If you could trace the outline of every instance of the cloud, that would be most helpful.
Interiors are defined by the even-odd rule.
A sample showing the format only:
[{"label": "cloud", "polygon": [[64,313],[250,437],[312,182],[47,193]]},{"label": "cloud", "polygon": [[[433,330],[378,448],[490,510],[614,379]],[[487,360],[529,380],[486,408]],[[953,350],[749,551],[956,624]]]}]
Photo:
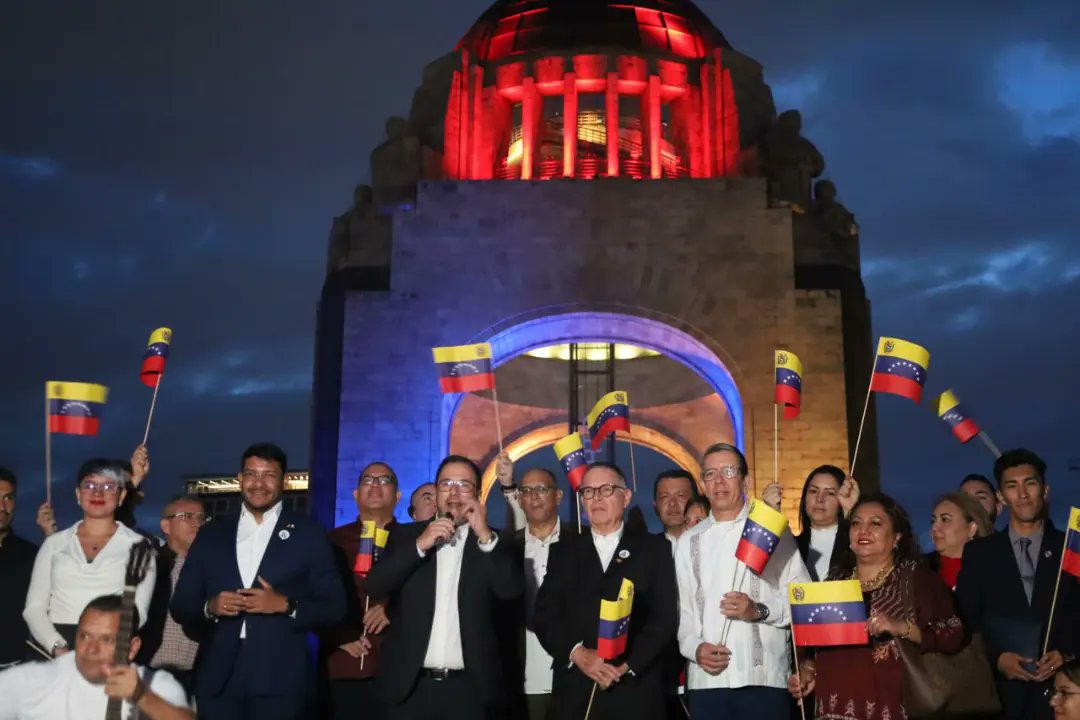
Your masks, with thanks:
[{"label": "cloud", "polygon": [[34,157],[0,154],[0,172],[24,179],[35,181],[47,179],[59,174],[63,170],[57,161],[47,157]]},{"label": "cloud", "polygon": [[1000,87],[999,96],[1001,103],[1019,117],[1025,139],[1032,144],[1039,144],[1048,140],[1069,137],[1080,140],[1080,61],[1071,61],[1059,54],[1046,42],[1026,42],[1010,47],[1002,56],[997,64],[996,71]]}]

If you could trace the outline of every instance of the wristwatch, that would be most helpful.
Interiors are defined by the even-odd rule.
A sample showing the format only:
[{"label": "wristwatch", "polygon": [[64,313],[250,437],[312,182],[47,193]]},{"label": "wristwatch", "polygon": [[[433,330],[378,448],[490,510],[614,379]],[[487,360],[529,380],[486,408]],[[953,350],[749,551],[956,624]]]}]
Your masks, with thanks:
[{"label": "wristwatch", "polygon": [[518,487],[516,483],[512,483],[509,485],[504,485],[500,484],[500,491],[505,494],[518,491]]},{"label": "wristwatch", "polygon": [[286,598],[287,604],[285,614],[291,617],[295,617],[296,612],[298,607],[298,601],[293,598]]},{"label": "wristwatch", "polygon": [[758,619],[759,622],[765,621],[768,617],[770,613],[768,606],[763,603],[756,603],[756,608],[759,616]]},{"label": "wristwatch", "polygon": [[60,649],[66,649],[69,647],[65,640],[57,640],[53,645],[50,652],[53,657],[57,657],[57,651]]}]

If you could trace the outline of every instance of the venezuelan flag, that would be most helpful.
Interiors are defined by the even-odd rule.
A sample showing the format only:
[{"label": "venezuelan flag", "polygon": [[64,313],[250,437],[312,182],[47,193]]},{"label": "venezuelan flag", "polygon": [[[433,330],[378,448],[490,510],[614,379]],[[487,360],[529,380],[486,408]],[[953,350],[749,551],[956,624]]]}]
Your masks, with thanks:
[{"label": "venezuelan flag", "polygon": [[867,613],[859,580],[844,580],[812,583],[792,583],[789,588],[793,635],[797,646],[861,645],[869,642],[866,627]]},{"label": "venezuelan flag", "polygon": [[492,350],[489,342],[470,345],[433,348],[433,357],[439,372],[441,390],[443,394],[469,392],[495,388],[495,378],[492,360]]},{"label": "venezuelan flag", "polygon": [[784,407],[784,419],[793,419],[797,417],[800,411],[803,367],[800,357],[789,351],[777,349],[774,353],[775,381],[775,403]]},{"label": "venezuelan flag", "polygon": [[172,335],[171,329],[166,327],[155,329],[150,336],[140,372],[140,380],[149,387],[156,387],[164,371],[169,352]]},{"label": "venezuelan flag", "polygon": [[581,433],[575,432],[557,441],[554,445],[554,450],[566,474],[572,489],[576,492],[579,488],[587,468],[587,463]]},{"label": "venezuelan flag", "polygon": [[377,561],[387,542],[389,533],[386,529],[377,528],[375,521],[362,521],[362,528],[360,541],[357,554],[354,563],[353,571],[355,575],[365,576]]},{"label": "venezuelan flag", "polygon": [[756,574],[760,575],[764,570],[782,535],[788,524],[786,517],[762,501],[757,499],[752,501],[740,540],[734,555]]},{"label": "venezuelan flag", "polygon": [[933,400],[934,409],[941,420],[946,424],[961,443],[965,443],[978,434],[980,429],[961,404],[953,391],[950,388]]},{"label": "venezuelan flag", "polygon": [[594,406],[586,418],[590,431],[592,448],[596,450],[608,435],[618,430],[630,431],[628,396],[625,391],[614,391],[603,396]]},{"label": "venezuelan flag", "polygon": [[1080,579],[1080,508],[1073,507],[1071,509],[1062,564],[1062,570]]},{"label": "venezuelan flag", "polygon": [[623,577],[617,601],[601,600],[599,628],[597,646],[597,655],[604,660],[615,659],[624,653],[626,649],[634,591],[634,583],[630,580]]},{"label": "venezuelan flag", "polygon": [[871,383],[871,390],[899,395],[918,403],[927,378],[930,355],[926,349],[916,344],[897,338],[880,337]]},{"label": "venezuelan flag", "polygon": [[97,435],[99,428],[100,419],[108,394],[108,387],[96,384],[55,381],[45,383],[48,406],[48,432],[84,435]]}]

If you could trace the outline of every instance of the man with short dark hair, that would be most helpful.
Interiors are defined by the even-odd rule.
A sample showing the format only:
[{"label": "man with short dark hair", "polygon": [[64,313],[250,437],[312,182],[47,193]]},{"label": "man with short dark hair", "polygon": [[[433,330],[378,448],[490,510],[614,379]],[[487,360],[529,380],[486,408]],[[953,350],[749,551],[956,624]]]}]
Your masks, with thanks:
[{"label": "man with short dark hair", "polygon": [[673,556],[678,538],[683,534],[685,527],[685,510],[689,502],[697,496],[697,487],[693,477],[689,472],[681,469],[672,469],[661,472],[654,483],[654,507],[664,529],[663,535],[671,543]]},{"label": "man with short dark hair", "polygon": [[[189,710],[185,691],[167,672],[150,670],[140,666],[114,664],[122,601],[119,596],[109,595],[93,599],[80,615],[76,631],[74,651],[49,662],[28,663],[0,672],[0,720],[99,720],[105,716],[108,702],[111,698],[122,700],[120,717],[153,720],[194,720],[195,714]],[[140,638],[136,636],[131,638],[129,658],[134,658],[140,647]],[[133,626],[139,625],[135,608]]]},{"label": "man with short dark hair", "polygon": [[0,585],[0,668],[16,663],[25,657],[27,649],[25,642],[29,639],[29,633],[22,615],[37,550],[35,545],[15,535],[12,527],[16,506],[17,478],[10,469],[0,466],[0,577],[4,578]]},{"label": "man with short dark hair", "polygon": [[407,511],[410,518],[415,522],[424,522],[431,519],[435,514],[437,510],[436,497],[436,488],[434,483],[428,482],[420,485],[413,492],[410,498],[410,504]]},{"label": "man with short dark hair", "polygon": [[436,473],[438,516],[427,522],[401,525],[390,535],[383,556],[367,576],[365,588],[373,600],[388,600],[390,622],[380,659],[383,700],[389,705],[388,717],[398,720],[433,720],[449,717],[464,720],[504,717],[505,691],[495,611],[502,602],[520,597],[523,587],[521,564],[515,560],[512,544],[501,541],[487,523],[485,506],[478,501],[481,473],[473,460],[453,454],[443,459]]},{"label": "man with short dark hair", "polygon": [[175,589],[171,607],[172,614],[190,636],[200,638],[201,648],[194,681],[201,719],[273,720],[306,717],[309,697],[306,633],[339,621],[345,613],[345,593],[322,527],[303,516],[282,508],[287,458],[278,446],[260,442],[246,449],[237,478],[243,500],[240,517],[215,521],[201,530],[193,543]]},{"label": "man with short dark hair", "polygon": [[1070,574],[1061,574],[1054,618],[1050,618],[1065,536],[1054,527],[1047,514],[1048,487],[1045,462],[1031,450],[1019,449],[1003,453],[994,465],[998,501],[1009,510],[1009,527],[992,535],[971,541],[965,547],[956,590],[966,629],[982,633],[991,664],[996,668],[997,685],[1005,720],[1050,718],[1051,712],[1043,695],[1054,673],[1068,659],[1080,652],[1080,586]]},{"label": "man with short dark hair", "polygon": [[371,602],[366,591],[366,577],[381,554],[376,537],[372,538],[365,558],[358,564],[364,522],[372,522],[377,530],[393,534],[398,526],[394,520],[394,511],[400,495],[396,473],[385,462],[373,462],[361,469],[353,495],[359,514],[355,521],[331,530],[327,537],[334,549],[338,567],[346,588],[352,589],[347,599],[347,612],[344,621],[320,632],[321,645],[320,652],[329,682],[329,698],[332,718],[353,718],[362,707],[365,719],[379,720],[385,713],[378,687],[379,659],[384,631],[389,624],[385,603]]},{"label": "man with short dark hair", "polygon": [[[553,702],[561,717],[580,718],[589,710],[590,720],[652,720],[664,716],[665,700],[662,656],[677,628],[677,587],[669,542],[658,536],[630,528],[624,518],[633,495],[620,468],[600,461],[588,466],[579,491],[590,525],[589,532],[559,541],[550,551],[547,574],[536,601],[535,619],[537,636],[554,661]],[[627,586],[633,601],[627,626],[613,632],[621,637],[625,633],[625,650],[607,661],[598,653],[601,600],[616,600]]]},{"label": "man with short dark hair", "polygon": [[966,476],[958,487],[960,491],[975,498],[986,511],[993,526],[1003,507],[997,497],[996,488],[990,480],[981,474],[974,473]]},{"label": "man with short dark hair", "polygon": [[193,694],[192,671],[199,645],[196,639],[189,636],[169,612],[169,604],[191,547],[200,530],[210,519],[201,500],[197,497],[183,495],[172,498],[164,507],[159,525],[166,540],[166,545],[158,550],[156,580],[137,661],[152,668],[166,670],[176,678],[189,694]]}]

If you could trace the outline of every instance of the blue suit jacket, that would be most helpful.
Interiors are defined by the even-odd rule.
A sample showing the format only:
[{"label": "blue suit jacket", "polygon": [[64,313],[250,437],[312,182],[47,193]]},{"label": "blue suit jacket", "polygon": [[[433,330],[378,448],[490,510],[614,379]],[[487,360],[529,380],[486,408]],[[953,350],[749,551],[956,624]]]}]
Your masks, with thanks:
[{"label": "blue suit jacket", "polygon": [[345,612],[345,591],[334,564],[332,552],[321,526],[298,514],[283,509],[251,587],[260,587],[257,579],[260,575],[279,593],[298,602],[295,618],[284,615],[242,615],[216,621],[205,618],[204,605],[218,593],[243,588],[236,557],[237,516],[217,521],[201,529],[185,561],[170,605],[173,616],[190,635],[202,638],[196,666],[195,692],[210,696],[221,695],[230,676],[240,648],[241,623],[247,622],[246,640],[256,665],[250,671],[247,692],[260,695],[301,695],[307,690],[308,670],[306,632],[341,620]]}]

